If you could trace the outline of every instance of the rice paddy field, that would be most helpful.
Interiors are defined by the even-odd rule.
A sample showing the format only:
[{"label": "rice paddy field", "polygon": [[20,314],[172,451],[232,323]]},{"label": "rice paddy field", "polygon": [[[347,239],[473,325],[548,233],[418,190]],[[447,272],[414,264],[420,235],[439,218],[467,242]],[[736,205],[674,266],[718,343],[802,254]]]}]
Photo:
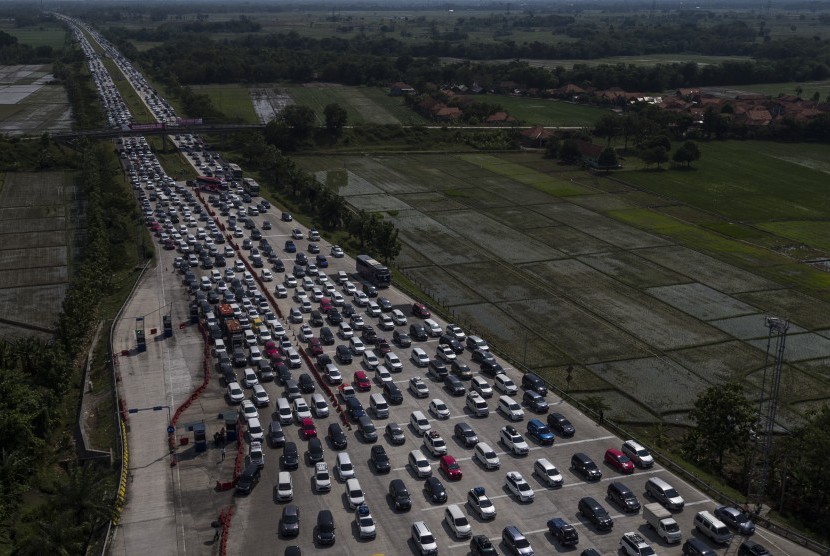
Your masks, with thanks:
[{"label": "rice paddy field", "polygon": [[768,329],[764,318],[771,314],[791,321],[785,356],[783,419],[795,423],[799,414],[830,398],[830,274],[809,261],[830,255],[826,232],[830,209],[830,196],[826,190],[830,147],[744,142],[703,145],[703,155],[693,171],[654,171],[633,167],[612,175],[589,175],[542,159],[536,154],[487,154],[326,156],[298,157],[300,163],[357,208],[377,212],[396,223],[404,248],[394,265],[434,299],[432,304],[470,331],[477,332],[509,356],[514,365],[533,369],[564,389],[565,367],[575,367],[569,393],[578,396],[600,395],[612,406],[611,417],[622,422],[684,424],[696,395],[712,384],[738,379],[757,395],[767,358]]}]

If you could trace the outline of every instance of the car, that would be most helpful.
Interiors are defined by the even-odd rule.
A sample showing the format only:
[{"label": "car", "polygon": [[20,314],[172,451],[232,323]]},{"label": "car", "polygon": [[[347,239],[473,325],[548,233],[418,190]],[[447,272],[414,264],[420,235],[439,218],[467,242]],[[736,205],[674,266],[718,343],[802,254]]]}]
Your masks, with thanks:
[{"label": "car", "polygon": [[330,423],[328,427],[328,437],[332,445],[335,450],[343,450],[347,448],[348,440],[340,424],[338,423]]},{"label": "car", "polygon": [[329,471],[328,464],[324,462],[319,462],[315,464],[314,487],[316,492],[327,492],[331,490],[331,479]]},{"label": "car", "polygon": [[770,552],[762,545],[755,541],[747,539],[739,547],[738,552],[738,556],[769,556]]},{"label": "car", "polygon": [[375,380],[378,384],[382,386],[386,383],[393,382],[393,378],[391,374],[385,365],[381,365],[376,368],[375,376]]},{"label": "car", "polygon": [[552,537],[556,539],[561,546],[574,546],[578,544],[579,540],[579,536],[575,527],[560,517],[551,518],[547,523],[548,529]]},{"label": "car", "polygon": [[426,319],[431,317],[431,313],[425,305],[417,302],[412,305],[411,311],[414,316],[421,318]]},{"label": "car", "polygon": [[424,350],[420,348],[413,348],[411,354],[411,360],[416,366],[421,368],[429,366],[430,361],[428,356]]},{"label": "car", "polygon": [[315,390],[315,384],[314,380],[310,375],[306,373],[302,373],[298,378],[298,384],[302,393],[313,393]]},{"label": "car", "polygon": [[555,437],[548,426],[539,419],[534,418],[527,422],[527,435],[540,445],[551,445],[555,442]]},{"label": "car", "polygon": [[328,417],[329,413],[329,407],[322,393],[316,393],[311,396],[310,404],[313,409],[314,413],[317,418],[323,418]]},{"label": "car", "polygon": [[346,410],[351,419],[355,422],[359,422],[360,418],[366,415],[365,410],[358,398],[353,396],[346,399],[345,402]]},{"label": "car", "polygon": [[393,479],[389,485],[389,495],[396,510],[403,511],[409,511],[411,508],[411,497],[404,483],[401,479]]},{"label": "car", "polygon": [[346,479],[346,487],[345,487],[349,508],[353,510],[365,503],[365,496],[358,479],[354,478]]},{"label": "car", "polygon": [[302,418],[300,421],[300,429],[299,433],[300,437],[304,440],[317,436],[317,431],[313,419],[309,418]]},{"label": "car", "polygon": [[371,447],[370,456],[370,461],[375,469],[376,473],[381,474],[389,473],[391,469],[390,459],[382,445],[375,445]]},{"label": "car", "polygon": [[311,419],[312,417],[311,411],[306,401],[302,398],[296,398],[293,402],[293,406],[292,411],[295,419],[298,423],[302,424],[304,419]]},{"label": "car", "polygon": [[441,381],[449,374],[446,365],[442,361],[435,359],[431,359],[428,364],[428,373],[434,380]]},{"label": "car", "polygon": [[472,352],[471,358],[472,362],[481,364],[486,362],[491,363],[496,362],[495,357],[489,350],[477,349]]},{"label": "car", "polygon": [[456,360],[456,355],[454,351],[450,347],[446,345],[439,345],[436,350],[436,354],[438,358],[443,360],[446,363],[451,363]]},{"label": "car", "polygon": [[269,427],[268,437],[272,447],[279,447],[285,445],[285,435],[281,423],[277,420],[272,420]]},{"label": "car", "polygon": [[506,474],[506,485],[509,491],[521,502],[533,502],[534,498],[534,492],[531,486],[525,481],[520,472],[516,471],[511,471]]},{"label": "car", "polygon": [[317,544],[321,546],[332,546],[335,542],[335,526],[333,516],[329,509],[319,510],[318,514],[317,525],[314,531],[314,538]]},{"label": "car", "polygon": [[511,425],[507,425],[500,430],[500,439],[507,449],[515,455],[527,455],[530,448],[520,433]]},{"label": "car", "polygon": [[357,391],[366,392],[371,390],[371,382],[367,375],[365,371],[361,370],[354,373],[353,381],[353,385]]},{"label": "car", "polygon": [[434,536],[424,521],[416,521],[411,528],[411,538],[418,552],[422,556],[433,556],[438,554],[438,546]]},{"label": "car", "polygon": [[429,452],[434,456],[441,456],[447,454],[447,446],[446,442],[436,430],[428,430],[423,434],[424,444]]},{"label": "car", "polygon": [[293,230],[292,228],[292,238],[298,240],[304,239],[304,235],[302,231],[298,228],[294,228]]},{"label": "car", "polygon": [[325,365],[323,373],[328,383],[335,386],[342,384],[342,374],[336,365],[332,363]]},{"label": "car", "polygon": [[450,409],[441,399],[435,398],[430,401],[429,406],[429,411],[439,419],[449,419],[451,415]]},{"label": "car", "polygon": [[265,464],[264,459],[264,454],[262,448],[262,443],[259,441],[254,441],[252,440],[250,444],[249,452],[247,460],[248,462],[256,464],[263,468]]},{"label": "car", "polygon": [[240,386],[238,382],[234,381],[227,384],[227,393],[229,401],[233,404],[237,404],[242,403],[245,398],[245,395],[243,390]]},{"label": "car", "polygon": [[285,471],[280,471],[278,474],[278,480],[274,487],[275,497],[277,501],[289,501],[293,500],[293,483],[290,472]]},{"label": "car", "polygon": [[471,508],[481,519],[485,520],[494,519],[496,516],[496,511],[495,507],[490,499],[486,494],[485,488],[479,486],[473,488],[468,491],[467,502]]},{"label": "car", "polygon": [[578,504],[578,511],[581,515],[589,520],[600,531],[610,530],[613,526],[613,520],[603,506],[592,497],[582,497]]},{"label": "car", "polygon": [[394,309],[394,307],[391,311],[391,316],[393,321],[396,326],[404,326],[408,323],[406,315],[399,309]]},{"label": "car", "polygon": [[634,464],[630,459],[619,450],[612,448],[605,451],[604,459],[607,464],[621,473],[626,474],[632,474],[634,471]]},{"label": "car", "polygon": [[471,389],[475,391],[483,398],[488,399],[492,397],[494,392],[491,386],[483,377],[479,376],[471,376]]},{"label": "car", "polygon": [[494,387],[501,392],[506,395],[510,396],[514,395],[518,392],[518,388],[515,384],[507,375],[503,373],[499,373],[494,376]]},{"label": "car", "polygon": [[402,348],[406,348],[411,346],[412,340],[408,334],[399,330],[394,330],[392,335],[393,341],[395,344]]},{"label": "car", "polygon": [[267,392],[263,386],[259,384],[255,384],[252,389],[252,395],[251,397],[254,404],[258,407],[267,407],[270,403],[270,398]]},{"label": "car", "polygon": [[398,405],[402,404],[404,399],[401,391],[397,385],[393,382],[386,382],[383,386],[383,395],[387,400],[389,404],[394,405]]},{"label": "car", "polygon": [[292,240],[287,240],[284,245],[284,248],[285,252],[290,253],[296,253],[297,250],[296,245]]},{"label": "car", "polygon": [[398,356],[394,353],[390,351],[384,355],[385,363],[390,372],[401,372],[403,369],[403,365],[401,361]]},{"label": "car", "polygon": [[282,454],[280,457],[280,461],[283,469],[297,469],[300,465],[300,455],[297,449],[297,445],[292,442],[286,442],[282,449]]},{"label": "car", "polygon": [[289,322],[293,324],[298,324],[302,323],[304,318],[302,312],[299,308],[294,307],[289,309]]},{"label": "car", "polygon": [[345,402],[350,398],[356,397],[356,392],[354,388],[351,384],[343,383],[338,388],[338,393],[342,400]]},{"label": "car", "polygon": [[355,305],[359,307],[366,307],[369,302],[369,298],[364,292],[360,291],[355,291],[353,295],[353,300]]},{"label": "car", "polygon": [[409,452],[408,458],[409,464],[412,470],[418,478],[430,477],[432,475],[432,471],[430,463],[420,450],[414,450]]},{"label": "car", "polygon": [[450,367],[450,371],[460,379],[464,380],[473,379],[472,369],[465,363],[457,359],[451,363]]},{"label": "car", "polygon": [[453,375],[447,375],[444,380],[445,389],[453,396],[457,397],[462,396],[466,393],[466,389],[459,379],[459,378]]},{"label": "car", "polygon": [[622,553],[628,556],[654,556],[656,553],[640,534],[635,532],[625,532],[620,540],[619,549]]},{"label": "car", "polygon": [[454,427],[454,434],[465,447],[468,448],[474,447],[479,441],[477,434],[469,424],[463,421],[458,423]]},{"label": "car", "polygon": [[287,212],[282,212],[281,216],[281,220],[284,222],[290,222],[294,219],[293,218],[291,214]]},{"label": "car", "polygon": [[730,528],[742,535],[751,535],[755,533],[755,525],[744,512],[737,508],[720,505],[715,508],[714,512],[714,516]]},{"label": "car", "polygon": [[439,467],[444,473],[447,478],[452,481],[461,480],[463,475],[460,466],[455,458],[450,455],[442,455],[439,461]]},{"label": "car", "polygon": [[425,398],[429,396],[429,391],[428,387],[421,378],[417,376],[413,376],[409,382],[409,389],[412,394],[417,398]]},{"label": "car", "polygon": [[324,345],[333,345],[335,342],[335,337],[333,333],[330,328],[326,327],[322,327],[319,334],[321,343]]},{"label": "car", "polygon": [[352,338],[354,334],[353,330],[350,324],[343,322],[339,322],[339,329],[338,333],[341,338],[345,340]]},{"label": "car", "polygon": [[371,370],[377,368],[380,363],[379,359],[373,350],[365,350],[363,354],[363,364],[365,368]]},{"label": "car", "polygon": [[514,525],[509,525],[502,530],[502,541],[509,551],[518,556],[533,556],[534,552],[527,537]]},{"label": "car", "polygon": [[503,395],[499,397],[497,405],[497,410],[501,412],[505,417],[512,421],[520,421],[524,419],[524,412],[519,404],[509,396]]},{"label": "car", "polygon": [[610,500],[616,504],[623,510],[627,512],[638,512],[640,509],[640,503],[636,496],[627,486],[620,482],[611,482],[607,488],[607,495]]},{"label": "car", "polygon": [[335,349],[335,359],[342,364],[351,364],[353,360],[351,352],[348,346],[344,345],[338,345]]},{"label": "car", "polygon": [[563,437],[569,438],[574,436],[575,432],[575,429],[571,422],[560,413],[556,412],[551,412],[547,418],[548,425],[558,434]]},{"label": "car", "polygon": [[358,531],[358,537],[361,539],[374,539],[376,536],[376,526],[369,508],[366,504],[362,504],[357,509],[355,513],[355,521]]},{"label": "car", "polygon": [[469,547],[471,556],[498,556],[498,552],[489,538],[485,535],[476,535],[471,539]]},{"label": "car", "polygon": [[279,525],[279,534],[283,537],[295,537],[299,535],[300,521],[300,510],[295,504],[288,504],[283,509]]},{"label": "car", "polygon": [[259,416],[257,408],[253,401],[249,400],[243,400],[238,411],[240,416],[247,422],[252,418],[259,418]]},{"label": "car", "polygon": [[340,246],[336,245],[333,245],[330,251],[330,255],[335,258],[342,258],[346,255],[345,254],[343,250]]},{"label": "car", "polygon": [[465,349],[462,343],[458,339],[453,336],[449,334],[443,334],[439,336],[439,346],[450,349],[453,353],[452,359],[456,359],[456,356],[461,355]]},{"label": "car", "polygon": [[424,487],[426,495],[431,502],[436,503],[443,503],[447,501],[448,497],[446,489],[439,479],[435,476],[431,476],[426,479]]},{"label": "car", "polygon": [[479,442],[474,447],[474,458],[478,460],[487,470],[500,468],[500,460],[497,453],[490,446],[490,445],[484,442]]},{"label": "car", "polygon": [[349,345],[351,352],[355,355],[361,355],[365,352],[365,347],[364,343],[360,339],[356,337],[352,337],[349,341]]},{"label": "car", "polygon": [[532,411],[541,414],[547,413],[549,409],[549,405],[546,399],[535,391],[531,390],[528,390],[524,392],[522,401],[525,406]]}]

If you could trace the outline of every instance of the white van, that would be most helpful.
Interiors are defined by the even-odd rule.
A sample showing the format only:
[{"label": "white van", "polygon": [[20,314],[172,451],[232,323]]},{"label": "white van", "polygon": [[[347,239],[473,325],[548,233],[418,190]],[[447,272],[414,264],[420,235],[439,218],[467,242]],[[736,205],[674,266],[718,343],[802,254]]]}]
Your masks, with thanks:
[{"label": "white van", "polygon": [[439,337],[443,334],[443,330],[441,328],[434,320],[430,319],[425,319],[423,324],[427,332],[430,337]]},{"label": "white van", "polygon": [[256,346],[258,342],[257,337],[253,330],[248,329],[244,331],[245,342],[248,347]]},{"label": "white van", "polygon": [[288,399],[281,397],[277,399],[277,411],[279,418],[280,423],[283,425],[289,425],[293,423],[293,418],[290,404]]},{"label": "white van", "polygon": [[221,352],[227,355],[227,351],[225,343],[223,339],[215,339],[214,346],[212,350],[212,354],[218,358]]},{"label": "white van", "polygon": [[490,445],[484,442],[478,442],[474,448],[474,458],[478,460],[483,465],[485,469],[500,469],[500,460],[497,454]]},{"label": "white van", "polygon": [[648,450],[634,440],[626,440],[622,446],[622,452],[626,455],[637,465],[642,468],[651,468],[654,464],[654,460]]},{"label": "white van", "polygon": [[329,407],[324,397],[321,393],[317,392],[311,395],[310,405],[315,414],[317,418],[323,418],[328,417],[329,413]]},{"label": "white van", "polygon": [[262,427],[259,419],[255,417],[248,418],[247,426],[247,430],[250,442],[262,442],[264,438],[264,431]]},{"label": "white van", "polygon": [[520,421],[524,419],[524,413],[520,405],[514,400],[508,396],[502,394],[499,398],[497,408],[505,417],[512,421]]},{"label": "white van", "polygon": [[682,510],[685,504],[684,500],[670,484],[663,480],[657,477],[652,477],[647,480],[645,487],[646,494],[659,502],[668,509],[678,511]]},{"label": "white van", "polygon": [[410,423],[414,431],[420,436],[422,436],[431,430],[431,425],[426,417],[422,411],[416,410],[411,413],[410,419]]},{"label": "white van", "polygon": [[707,511],[700,511],[695,515],[694,522],[695,528],[702,534],[708,537],[713,541],[717,543],[724,544],[728,543],[732,537],[731,533],[724,523],[719,520]]},{"label": "white van", "polygon": [[370,406],[376,418],[380,419],[389,417],[389,407],[383,395],[378,393],[374,393],[370,395]]},{"label": "white van", "polygon": [[458,505],[452,504],[445,509],[445,520],[448,526],[453,532],[458,539],[464,539],[472,537],[472,530],[468,519]]},{"label": "white van", "polygon": [[346,480],[355,476],[354,467],[347,452],[340,452],[337,454],[335,467],[341,480]]},{"label": "white van", "polygon": [[546,458],[540,458],[535,461],[534,466],[534,471],[539,479],[549,487],[561,487],[563,483],[563,477],[556,467]]}]

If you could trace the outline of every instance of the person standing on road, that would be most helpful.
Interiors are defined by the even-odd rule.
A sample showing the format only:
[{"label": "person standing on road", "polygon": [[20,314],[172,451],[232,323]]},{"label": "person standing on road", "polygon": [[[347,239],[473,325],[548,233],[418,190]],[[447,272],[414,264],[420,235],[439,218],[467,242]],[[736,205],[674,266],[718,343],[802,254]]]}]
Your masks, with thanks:
[{"label": "person standing on road", "polygon": [[226,448],[223,446],[221,449],[221,461],[224,461],[226,453]]}]

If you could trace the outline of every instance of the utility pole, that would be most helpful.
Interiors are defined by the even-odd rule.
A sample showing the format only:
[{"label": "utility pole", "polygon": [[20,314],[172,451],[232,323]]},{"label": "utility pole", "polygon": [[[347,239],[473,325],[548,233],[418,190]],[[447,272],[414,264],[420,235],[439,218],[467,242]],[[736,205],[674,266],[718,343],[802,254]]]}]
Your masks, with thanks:
[{"label": "utility pole", "polygon": [[764,370],[759,398],[753,451],[748,480],[747,503],[755,506],[755,513],[760,514],[767,486],[769,469],[769,461],[772,447],[778,403],[787,332],[790,324],[788,320],[769,316],[764,319],[768,330],[768,339]]}]

